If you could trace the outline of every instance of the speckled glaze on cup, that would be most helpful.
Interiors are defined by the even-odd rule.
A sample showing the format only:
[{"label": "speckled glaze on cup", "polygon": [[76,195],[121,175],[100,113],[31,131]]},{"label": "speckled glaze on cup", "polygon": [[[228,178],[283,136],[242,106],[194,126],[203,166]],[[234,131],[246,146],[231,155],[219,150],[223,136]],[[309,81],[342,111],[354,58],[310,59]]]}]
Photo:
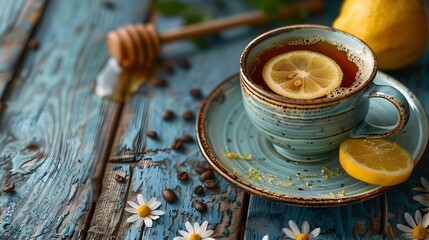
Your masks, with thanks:
[{"label": "speckled glaze on cup", "polygon": [[[257,129],[273,144],[274,148],[289,160],[304,162],[319,161],[325,159],[333,151],[337,149],[342,141],[348,138],[383,138],[399,132],[407,123],[409,116],[409,106],[404,96],[394,87],[377,85],[372,82],[377,72],[377,62],[373,52],[364,42],[352,35],[326,26],[316,25],[295,25],[272,30],[257,37],[246,46],[240,58],[240,82],[244,106],[248,116]],[[296,43],[297,39],[301,39],[305,42],[310,42],[316,39],[326,41],[347,52],[349,58],[360,64],[358,72],[359,84],[351,88],[336,90],[328,97],[311,100],[299,100],[286,98],[265,89],[252,81],[250,77],[255,65],[262,53],[266,50],[286,44]],[[391,126],[378,126],[378,123],[366,122],[365,118],[369,110],[370,100],[374,97],[382,98],[392,103],[396,108],[399,116],[396,123]]]}]

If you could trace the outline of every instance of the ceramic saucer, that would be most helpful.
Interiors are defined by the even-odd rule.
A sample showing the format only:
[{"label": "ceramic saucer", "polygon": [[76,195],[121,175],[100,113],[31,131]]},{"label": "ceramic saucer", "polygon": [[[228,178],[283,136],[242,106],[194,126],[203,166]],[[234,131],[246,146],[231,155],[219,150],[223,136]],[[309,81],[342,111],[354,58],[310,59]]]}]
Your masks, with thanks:
[{"label": "ceramic saucer", "polygon": [[[239,80],[239,76],[235,75],[222,83],[210,94],[201,107],[197,122],[197,134],[199,146],[203,154],[213,169],[230,182],[248,193],[269,199],[295,205],[321,207],[343,205],[369,199],[386,191],[391,188],[368,184],[350,177],[341,167],[338,161],[338,153],[332,153],[328,160],[312,163],[300,163],[288,160],[275,151],[270,142],[256,131],[246,114],[243,106]],[[382,85],[390,85],[402,92],[409,102],[411,114],[409,121],[403,130],[389,139],[397,142],[412,153],[416,163],[421,159],[428,142],[428,123],[425,111],[421,104],[413,93],[400,83],[382,72],[378,72],[375,83]],[[396,123],[397,111],[390,103],[382,99],[371,99],[370,110],[367,119],[370,123],[380,126],[389,126]]]}]

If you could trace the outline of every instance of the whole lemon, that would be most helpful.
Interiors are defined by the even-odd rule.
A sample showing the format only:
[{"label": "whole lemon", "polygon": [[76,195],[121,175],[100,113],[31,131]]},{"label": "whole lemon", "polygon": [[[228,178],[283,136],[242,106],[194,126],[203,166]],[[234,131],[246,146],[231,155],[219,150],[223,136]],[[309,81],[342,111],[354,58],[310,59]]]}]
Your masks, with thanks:
[{"label": "whole lemon", "polygon": [[425,50],[428,38],[427,20],[426,20],[423,0],[345,0],[341,8],[339,15],[333,23],[333,27],[350,33],[358,37],[368,44],[375,53],[378,60],[378,65],[381,70],[395,70],[406,66],[416,61],[422,54]]}]

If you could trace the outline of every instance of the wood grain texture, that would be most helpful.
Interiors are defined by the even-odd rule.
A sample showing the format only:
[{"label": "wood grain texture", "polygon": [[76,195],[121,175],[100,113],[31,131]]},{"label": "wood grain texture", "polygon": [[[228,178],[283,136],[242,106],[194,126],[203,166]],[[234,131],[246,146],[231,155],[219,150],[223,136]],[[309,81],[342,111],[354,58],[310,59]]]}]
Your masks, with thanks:
[{"label": "wood grain texture", "polygon": [[2,14],[0,14],[0,96],[3,96],[5,90],[14,75],[18,62],[20,58],[27,46],[27,42],[31,35],[33,30],[39,21],[44,9],[46,0],[26,0],[12,1],[2,0],[0,3],[2,10]]},{"label": "wood grain texture", "polygon": [[39,49],[28,53],[23,60],[10,88],[6,105],[0,120],[0,177],[2,184],[12,183],[16,186],[14,192],[0,194],[0,239],[23,239],[78,238],[83,235],[84,223],[87,216],[93,190],[90,182],[92,169],[98,164],[104,162],[103,155],[112,137],[116,119],[120,109],[117,103],[99,99],[93,91],[95,77],[107,58],[104,36],[110,30],[126,23],[140,21],[148,2],[142,1],[113,2],[107,7],[104,1],[63,1],[50,1],[46,7],[41,21],[34,36],[40,43]]},{"label": "wood grain texture", "polygon": [[[103,191],[101,196],[109,196],[100,198],[90,229],[98,228],[102,222],[102,214],[97,213],[105,211],[103,206],[110,202],[127,202],[124,200],[136,201],[137,194],[142,194],[148,198],[155,197],[162,202],[160,209],[167,213],[157,220],[152,228],[139,228],[133,224],[129,224],[124,221],[131,215],[125,212],[122,218],[123,224],[115,237],[130,239],[139,238],[140,234],[146,239],[171,239],[178,234],[178,230],[184,229],[184,222],[189,221],[209,221],[211,229],[215,230],[214,238],[219,239],[239,239],[242,228],[241,218],[245,209],[245,194],[240,190],[232,186],[220,177],[216,175],[218,187],[213,190],[206,190],[204,196],[199,196],[193,193],[195,186],[204,184],[199,180],[199,175],[194,169],[195,165],[206,164],[195,142],[195,118],[191,120],[184,120],[181,115],[187,111],[191,111],[196,116],[199,105],[203,98],[191,97],[190,89],[200,89],[204,96],[208,94],[215,86],[238,70],[238,57],[245,44],[253,37],[248,35],[243,38],[222,42],[205,51],[194,53],[187,58],[191,67],[187,69],[181,68],[177,62],[178,58],[169,59],[174,69],[174,74],[167,74],[160,70],[156,74],[167,81],[167,87],[153,87],[149,85],[144,85],[123,108],[118,129],[110,157],[111,164],[128,164],[132,166],[130,173],[131,183],[127,197],[120,194],[110,189],[110,180],[107,171],[103,183]],[[167,203],[162,197],[161,193],[165,188],[173,189],[178,197],[178,202],[171,204]],[[183,149],[177,150],[172,149],[173,140],[189,134],[194,140],[185,144]],[[201,213],[195,210],[192,204],[196,201],[204,201],[208,207],[207,213]],[[177,179],[177,174],[183,171],[187,172],[191,178],[183,183]],[[171,110],[174,114],[174,118],[168,121],[161,119],[165,110]],[[146,136],[146,130],[155,130],[158,136],[155,140]],[[211,63],[221,60],[225,63],[215,66]]]}]

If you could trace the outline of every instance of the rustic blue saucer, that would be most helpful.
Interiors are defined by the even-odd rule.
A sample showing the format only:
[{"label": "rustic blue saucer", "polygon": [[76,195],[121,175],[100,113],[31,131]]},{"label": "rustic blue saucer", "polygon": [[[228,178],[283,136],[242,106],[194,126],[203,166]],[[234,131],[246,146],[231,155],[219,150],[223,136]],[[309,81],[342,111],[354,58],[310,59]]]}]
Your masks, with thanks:
[{"label": "rustic blue saucer", "polygon": [[[328,160],[312,163],[304,163],[287,160],[275,150],[270,142],[258,133],[248,118],[243,107],[240,87],[239,76],[235,75],[222,83],[209,95],[201,107],[197,121],[197,134],[199,146],[203,154],[213,169],[230,182],[248,193],[269,199],[294,205],[323,207],[343,205],[369,199],[382,193],[391,188],[368,184],[353,178],[344,172],[338,160],[337,152],[332,153]],[[424,109],[419,101],[413,93],[400,83],[382,72],[378,72],[375,80],[377,84],[393,86],[405,95],[410,105],[411,113],[409,121],[402,131],[389,139],[395,141],[410,151],[417,163],[421,158],[428,142],[428,120]],[[397,111],[390,103],[382,99],[371,99],[370,107],[373,113],[367,116],[368,122],[378,126],[389,126],[396,123]]]}]

